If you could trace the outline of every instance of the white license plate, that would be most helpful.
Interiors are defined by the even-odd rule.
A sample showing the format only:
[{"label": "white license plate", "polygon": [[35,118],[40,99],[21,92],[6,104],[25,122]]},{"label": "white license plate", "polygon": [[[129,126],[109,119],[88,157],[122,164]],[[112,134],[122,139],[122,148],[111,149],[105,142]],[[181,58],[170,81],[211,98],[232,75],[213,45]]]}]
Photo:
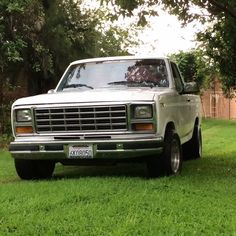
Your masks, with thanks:
[{"label": "white license plate", "polygon": [[70,145],[68,149],[68,157],[71,158],[84,159],[88,159],[93,158],[93,149],[92,145]]}]

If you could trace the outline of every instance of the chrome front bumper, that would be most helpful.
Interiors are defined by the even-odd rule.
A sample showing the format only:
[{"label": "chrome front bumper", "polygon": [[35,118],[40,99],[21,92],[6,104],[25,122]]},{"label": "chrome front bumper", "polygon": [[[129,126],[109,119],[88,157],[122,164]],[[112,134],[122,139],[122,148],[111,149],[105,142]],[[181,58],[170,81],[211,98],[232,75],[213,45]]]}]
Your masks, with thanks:
[{"label": "chrome front bumper", "polygon": [[42,140],[20,141],[16,141],[12,142],[9,146],[9,150],[13,158],[18,159],[47,159],[54,160],[59,162],[65,160],[84,159],[86,158],[68,158],[68,146],[73,145],[91,145],[93,150],[93,159],[99,160],[100,159],[109,159],[113,160],[118,159],[124,159],[138,157],[143,157],[153,155],[157,155],[161,153],[163,149],[163,137],[154,137],[156,138],[132,139],[101,140],[57,140],[51,141]]}]

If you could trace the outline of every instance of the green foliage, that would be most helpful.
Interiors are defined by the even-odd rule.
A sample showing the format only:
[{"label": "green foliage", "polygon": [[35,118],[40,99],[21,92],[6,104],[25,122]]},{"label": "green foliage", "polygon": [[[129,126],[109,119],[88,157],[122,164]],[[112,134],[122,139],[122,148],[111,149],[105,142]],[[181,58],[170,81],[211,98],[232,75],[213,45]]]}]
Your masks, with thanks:
[{"label": "green foliage", "polygon": [[179,53],[172,55],[171,58],[177,62],[180,70],[186,82],[197,81],[200,85],[203,79],[203,75],[196,73],[198,72],[197,61],[195,54],[192,52],[186,52],[188,53],[183,52],[179,52]]},{"label": "green foliage", "polygon": [[[236,2],[233,0],[193,0],[189,1],[183,0],[151,0],[147,1],[143,0],[127,0],[129,1],[121,0],[117,0],[113,1],[109,0],[101,0],[101,2],[109,2],[118,6],[125,12],[126,9],[127,14],[133,14],[134,10],[141,8],[140,12],[152,9],[153,10],[153,6],[159,5],[163,7],[168,10],[171,14],[178,15],[180,20],[182,20],[186,23],[197,19],[203,22],[210,21],[216,17],[220,18],[226,15],[236,19]],[[155,11],[149,11],[141,15],[147,16],[151,14],[156,14]],[[193,6],[194,8],[199,10],[195,11],[193,10]]]},{"label": "green foliage", "polygon": [[[6,98],[7,96],[5,95],[9,92],[15,91],[16,89],[16,87],[11,85],[9,78],[5,79],[7,80],[1,81],[0,88],[1,95],[0,98],[0,133],[2,138],[0,140],[1,140],[0,145],[0,149],[3,145],[3,147],[7,145],[9,140],[11,137],[11,120],[10,122],[11,116],[11,111],[12,99]],[[0,77],[1,79],[1,75]],[[2,145],[1,143],[2,141]]]},{"label": "green foliage", "polygon": [[33,95],[44,92],[55,86],[66,67],[71,61],[89,57],[119,55],[127,54],[125,47],[127,42],[131,43],[128,36],[128,31],[117,27],[111,27],[104,31],[102,27],[107,19],[107,12],[103,9],[87,10],[81,8],[82,0],[44,0],[40,1],[36,0],[0,0],[0,107],[1,105],[0,121],[4,133],[9,128],[5,128],[7,114],[9,114],[9,101],[3,97],[8,95],[3,91],[8,89],[6,81],[8,78],[10,84],[15,85],[19,75],[19,72],[23,73],[23,77],[29,89],[29,95]]},{"label": "green foliage", "polygon": [[0,235],[136,235],[234,235],[236,230],[236,213],[235,196],[236,192],[235,171],[236,161],[235,157],[236,149],[235,143],[236,139],[235,135],[236,129],[235,121],[203,120],[203,159],[185,162],[181,176],[153,179],[146,178],[146,171],[143,165],[134,164],[109,167],[65,167],[58,165],[53,179],[49,181],[23,181],[18,178],[14,170],[14,164],[8,152],[0,152],[0,214]]},{"label": "green foliage", "polygon": [[201,43],[201,47],[205,50],[205,54],[213,59],[217,68],[219,68],[222,77],[221,79],[225,93],[228,94],[231,89],[236,89],[236,21],[231,18],[222,18],[217,21],[212,27],[210,27],[204,32],[198,34],[198,39]]},{"label": "green foliage", "polygon": [[214,76],[217,72],[214,67],[214,66],[211,65],[209,58],[204,56],[203,52],[199,50],[194,50],[196,51],[185,52],[181,51],[178,53],[170,55],[171,58],[176,61],[183,76],[185,81],[188,82],[194,81],[197,82],[197,83],[200,88],[205,87],[207,87],[211,81],[212,77],[214,78]]},{"label": "green foliage", "polygon": [[[115,42],[117,54],[123,54],[128,53],[120,46],[125,39],[124,34],[120,37],[114,37],[111,32],[105,33],[98,30],[103,21],[101,10],[92,11],[81,9],[81,1],[65,0],[39,1],[35,0],[15,1],[8,1],[0,0],[0,66],[3,73],[7,73],[12,70],[17,71],[21,67],[25,68],[26,73],[35,78],[35,82],[39,88],[32,93],[42,92],[48,89],[45,85],[49,81],[57,81],[67,65],[72,61],[77,59],[104,55],[104,50],[106,55],[115,54],[113,46]],[[110,46],[108,43],[104,49],[97,46],[103,43],[109,39],[112,43]]]},{"label": "green foliage", "polygon": [[101,5],[111,4],[114,7],[114,11],[109,13],[111,19],[116,20],[117,20],[120,15],[128,17],[132,16],[136,16],[138,19],[137,24],[140,26],[144,26],[148,23],[147,22],[146,18],[150,16],[150,15],[155,16],[159,15],[158,14],[155,9],[155,7],[158,3],[158,0],[117,0],[113,1],[109,0],[100,0]]},{"label": "green foliage", "polygon": [[[207,29],[198,34],[198,41],[201,41],[200,49],[204,51],[206,56],[211,58],[211,66],[214,63],[215,70],[219,71],[221,75],[221,79],[225,93],[229,94],[232,89],[236,90],[236,67],[235,69],[236,61],[236,0],[193,0],[189,1],[183,0],[152,0],[147,3],[149,7],[155,5],[159,4],[172,14],[177,15],[180,20],[185,24],[197,20],[208,25]],[[125,9],[131,14],[137,9],[143,6],[145,1],[127,1],[125,5],[122,1],[118,1],[114,1],[120,8]],[[154,13],[147,7],[147,12],[151,15]],[[140,19],[144,18],[149,14],[141,14]],[[112,1],[107,0],[108,3]]]},{"label": "green foliage", "polygon": [[10,142],[13,140],[12,136],[9,134],[6,133],[4,134],[0,137],[0,149],[7,150]]},{"label": "green foliage", "polygon": [[20,38],[17,38],[13,41],[6,41],[2,43],[1,48],[2,53],[2,57],[5,57],[6,62],[18,62],[23,61],[23,59],[20,54],[21,54],[21,50],[22,50],[26,47],[26,43]]},{"label": "green foliage", "polygon": [[[236,28],[236,2],[233,0],[222,0],[224,1],[214,0],[207,1],[197,0],[188,1],[180,0],[179,4],[173,5],[173,1],[162,1],[168,5],[166,5],[171,11],[173,13],[178,15],[179,19],[185,22],[189,22],[197,19],[203,22],[209,23],[207,29],[197,34],[197,38],[200,43],[199,47],[204,53],[208,57],[212,59],[212,63],[214,67],[218,70],[221,76],[221,80],[225,94],[229,95],[232,89],[236,89]],[[192,4],[199,7],[203,12],[194,13],[191,9]]]}]

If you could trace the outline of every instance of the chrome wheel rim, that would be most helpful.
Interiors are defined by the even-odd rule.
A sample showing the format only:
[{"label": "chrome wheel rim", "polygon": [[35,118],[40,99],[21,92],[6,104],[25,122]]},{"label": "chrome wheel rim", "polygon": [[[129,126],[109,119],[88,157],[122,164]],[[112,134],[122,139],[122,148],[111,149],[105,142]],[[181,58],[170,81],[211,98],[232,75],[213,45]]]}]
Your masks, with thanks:
[{"label": "chrome wheel rim", "polygon": [[199,128],[198,135],[199,149],[199,155],[201,158],[202,154],[202,140],[201,131]]},{"label": "chrome wheel rim", "polygon": [[179,144],[177,140],[173,140],[171,148],[171,168],[173,172],[173,173],[177,173],[179,171],[180,163],[180,151]]}]

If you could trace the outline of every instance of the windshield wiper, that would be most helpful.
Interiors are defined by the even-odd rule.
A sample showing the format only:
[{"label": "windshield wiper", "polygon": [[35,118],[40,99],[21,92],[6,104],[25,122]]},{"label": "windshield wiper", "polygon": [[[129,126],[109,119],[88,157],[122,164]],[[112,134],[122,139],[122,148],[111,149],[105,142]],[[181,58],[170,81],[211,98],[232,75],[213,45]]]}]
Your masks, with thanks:
[{"label": "windshield wiper", "polygon": [[66,85],[63,89],[68,88],[72,88],[85,87],[90,89],[94,89],[94,88],[85,84],[70,84]]},{"label": "windshield wiper", "polygon": [[116,81],[108,83],[108,85],[125,85],[137,87],[141,87],[142,86],[147,87],[151,87],[151,88],[156,86],[156,84],[151,82],[139,81],[141,82],[133,81],[129,81],[123,80],[125,81]]},{"label": "windshield wiper", "polygon": [[125,85],[131,83],[129,82],[125,80],[126,81],[116,81],[108,83],[108,85]]}]

